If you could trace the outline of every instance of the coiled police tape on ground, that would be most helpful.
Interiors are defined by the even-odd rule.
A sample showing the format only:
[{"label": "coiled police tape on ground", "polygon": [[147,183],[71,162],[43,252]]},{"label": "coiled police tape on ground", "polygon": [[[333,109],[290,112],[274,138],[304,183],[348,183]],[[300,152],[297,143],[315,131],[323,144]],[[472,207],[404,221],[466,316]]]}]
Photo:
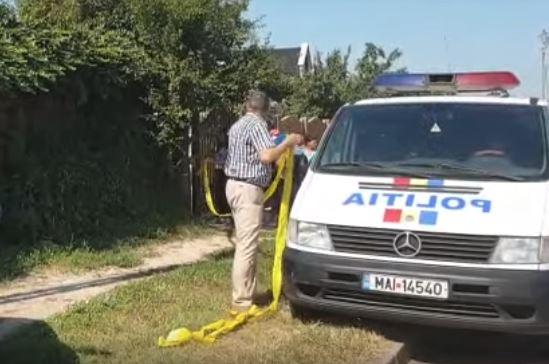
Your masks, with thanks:
[{"label": "coiled police tape on ground", "polygon": [[[294,159],[292,150],[288,150],[280,160],[274,181],[265,193],[264,201],[268,200],[275,192],[283,174],[283,189],[278,219],[278,224],[275,241],[275,250],[272,271],[272,285],[273,301],[267,308],[260,308],[253,306],[247,311],[239,314],[229,319],[221,319],[206,325],[195,331],[185,328],[179,328],[170,332],[166,338],[160,337],[158,341],[158,347],[171,347],[183,345],[192,341],[211,344],[221,336],[237,329],[250,320],[268,316],[278,312],[282,287],[282,258],[285,247],[289,215],[289,210],[293,181],[293,171]],[[207,205],[211,212],[217,216],[231,216],[228,214],[219,214],[215,208],[211,194],[210,183],[207,166],[205,162],[202,172]]]}]

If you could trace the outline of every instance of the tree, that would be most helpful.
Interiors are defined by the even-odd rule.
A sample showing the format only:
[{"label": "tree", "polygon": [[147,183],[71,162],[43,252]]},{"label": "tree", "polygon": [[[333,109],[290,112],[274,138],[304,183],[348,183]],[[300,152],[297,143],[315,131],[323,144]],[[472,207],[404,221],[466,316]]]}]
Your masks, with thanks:
[{"label": "tree", "polygon": [[[10,7],[0,4],[0,97],[2,101],[1,120],[4,126],[1,133],[2,159],[0,166],[0,204],[2,208],[2,223],[0,227],[0,241],[21,244],[36,243],[43,239],[59,242],[78,243],[72,239],[91,238],[134,222],[144,223],[177,199],[178,194],[168,192],[164,201],[160,203],[162,190],[177,191],[172,187],[180,185],[175,178],[169,178],[171,170],[165,160],[165,151],[150,141],[148,125],[144,125],[141,118],[143,87],[152,78],[145,53],[133,40],[114,30],[80,27],[56,27],[43,22],[22,23]],[[159,187],[156,197],[152,189]]]},{"label": "tree", "polygon": [[113,31],[141,48],[146,56],[145,67],[149,76],[147,86],[149,92],[147,100],[153,111],[148,117],[158,128],[157,137],[160,144],[169,145],[173,155],[180,156],[183,138],[182,127],[190,123],[197,125],[200,115],[215,109],[224,108],[232,112],[237,111],[246,92],[251,88],[262,88],[279,100],[286,98],[290,112],[296,115],[330,117],[345,103],[375,95],[372,85],[373,78],[383,72],[392,71],[395,63],[401,56],[399,49],[388,52],[373,44],[366,43],[364,53],[357,62],[353,73],[349,71],[350,48],[345,52],[335,49],[323,59],[318,54],[315,61],[315,72],[302,78],[291,78],[278,71],[267,51],[267,45],[256,42],[255,28],[257,24],[243,17],[248,1],[199,0],[20,0],[21,17],[28,22],[44,22],[60,28],[86,28]]},{"label": "tree", "polygon": [[349,61],[351,50],[349,46],[345,54],[337,49],[329,53],[324,61],[318,53],[315,59],[315,72],[294,81],[291,95],[288,101],[290,113],[301,116],[316,116],[329,119],[345,103],[371,97],[375,95],[372,84],[376,76],[392,70],[395,63],[401,56],[401,52],[397,49],[392,51],[387,55],[383,49],[371,43],[366,43],[363,55],[357,62],[354,72],[349,72]]},{"label": "tree", "polygon": [[16,23],[16,14],[14,8],[11,6],[6,2],[2,0],[0,0],[0,27],[4,28],[13,27]]},{"label": "tree", "polygon": [[0,94],[34,93],[47,91],[60,80],[74,74],[76,70],[95,69],[94,78],[103,85],[103,90],[108,91],[110,82],[122,84],[135,81],[142,76],[142,70],[139,66],[144,58],[144,54],[131,42],[117,33],[111,31],[67,30],[45,27],[39,25],[27,26],[18,22],[9,12],[3,12],[4,7],[0,7]]},{"label": "tree", "polygon": [[92,26],[102,26],[112,29],[120,29],[130,26],[132,17],[125,0],[118,1],[106,0],[15,0],[23,21],[36,23],[37,22],[44,23],[58,27],[70,27],[76,24]]},{"label": "tree", "polygon": [[294,80],[292,93],[288,101],[290,113],[300,116],[309,116],[330,117],[343,104],[350,85],[350,76],[348,70],[348,61],[350,54],[350,47],[345,55],[337,49],[328,54],[324,62],[319,54],[316,55],[314,65],[315,72]]},{"label": "tree", "polygon": [[[352,95],[355,100],[368,98],[376,95],[375,91],[372,86],[373,82],[378,75],[392,70],[395,63],[399,60],[402,55],[401,51],[397,49],[392,50],[391,52],[387,53],[381,48],[372,43],[365,43],[365,49],[362,56],[358,61],[355,68],[355,72],[356,76],[353,81],[353,88]],[[399,69],[393,72],[403,72],[405,69]]]},{"label": "tree", "polygon": [[25,20],[31,22],[47,22],[57,27],[104,29],[115,31],[129,39],[142,48],[147,56],[151,76],[148,84],[149,94],[147,100],[154,112],[147,117],[158,127],[157,137],[160,143],[170,146],[173,155],[181,156],[182,136],[182,127],[189,123],[198,123],[198,114],[221,107],[236,111],[246,92],[253,87],[261,87],[283,96],[287,89],[286,82],[276,70],[267,52],[266,46],[255,42],[255,23],[243,17],[248,1],[201,0],[20,0],[20,8]]}]

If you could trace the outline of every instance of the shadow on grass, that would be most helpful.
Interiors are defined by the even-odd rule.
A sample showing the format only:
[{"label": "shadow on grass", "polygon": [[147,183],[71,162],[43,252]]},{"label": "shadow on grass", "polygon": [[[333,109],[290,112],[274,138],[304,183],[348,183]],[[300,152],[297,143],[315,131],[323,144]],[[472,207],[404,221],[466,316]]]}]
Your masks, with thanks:
[{"label": "shadow on grass", "polygon": [[[77,353],[67,345],[61,342],[54,330],[46,323],[42,321],[14,318],[0,318],[0,362],[3,363],[21,364],[26,363],[53,363],[66,364],[79,363],[79,359]],[[8,330],[14,330],[12,335],[7,333]],[[110,355],[110,353],[103,353],[103,355]]]},{"label": "shadow on grass", "polygon": [[234,250],[232,248],[228,248],[216,253],[215,253],[211,255],[211,260],[215,261],[219,261],[227,259],[232,259],[234,254]]},{"label": "shadow on grass", "polygon": [[549,363],[549,348],[547,344],[547,337],[537,337],[489,332],[428,327],[423,326],[401,325],[397,327],[393,325],[390,332],[402,342],[407,343],[409,355],[412,359],[423,362],[442,364],[515,364],[519,363],[530,364],[536,364]]},{"label": "shadow on grass", "polygon": [[547,343],[548,336],[540,337],[467,330],[442,328],[402,323],[396,323],[379,320],[372,320],[321,312],[314,312],[304,320],[310,322],[320,322],[339,327],[354,327],[373,331],[389,340],[406,344],[410,358],[419,362],[442,364],[503,364],[530,363],[534,364],[549,363],[549,347]]}]

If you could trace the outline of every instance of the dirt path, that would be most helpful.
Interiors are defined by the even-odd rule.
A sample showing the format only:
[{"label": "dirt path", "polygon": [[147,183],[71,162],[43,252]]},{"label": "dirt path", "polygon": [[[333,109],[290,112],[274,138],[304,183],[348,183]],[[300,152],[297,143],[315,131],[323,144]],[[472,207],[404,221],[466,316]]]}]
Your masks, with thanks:
[{"label": "dirt path", "polygon": [[153,247],[151,256],[145,258],[142,265],[132,268],[109,268],[78,275],[74,274],[47,273],[35,274],[16,280],[0,287],[0,340],[17,328],[34,320],[42,320],[54,314],[62,312],[75,303],[85,301],[99,294],[112,289],[117,286],[141,279],[156,273],[168,271],[185,264],[191,264],[203,259],[209,255],[223,251],[231,248],[231,244],[227,237],[222,235],[215,235],[210,237],[186,241],[175,241]]}]

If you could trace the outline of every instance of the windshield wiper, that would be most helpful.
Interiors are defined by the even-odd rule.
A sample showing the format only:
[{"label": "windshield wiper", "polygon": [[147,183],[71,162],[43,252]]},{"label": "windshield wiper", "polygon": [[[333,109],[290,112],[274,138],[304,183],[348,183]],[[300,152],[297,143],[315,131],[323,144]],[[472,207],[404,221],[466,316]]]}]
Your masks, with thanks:
[{"label": "windshield wiper", "polygon": [[448,163],[402,163],[398,166],[412,167],[429,168],[444,170],[450,170],[462,172],[469,175],[480,176],[491,178],[496,178],[504,180],[515,181],[522,181],[525,179],[522,177],[498,173],[480,169],[476,168],[459,165]]},{"label": "windshield wiper", "polygon": [[342,167],[340,168],[351,167],[358,167],[382,169],[386,167],[386,166],[380,163],[368,162],[343,162],[339,163],[331,163],[323,164],[319,167],[323,168]]},{"label": "windshield wiper", "polygon": [[410,170],[409,168],[402,168],[386,164],[373,162],[343,162],[341,163],[331,163],[320,165],[320,169],[347,168],[355,168],[370,171],[374,171],[381,174],[390,174],[394,175],[415,177],[422,178],[430,178],[430,176],[425,174]]}]

